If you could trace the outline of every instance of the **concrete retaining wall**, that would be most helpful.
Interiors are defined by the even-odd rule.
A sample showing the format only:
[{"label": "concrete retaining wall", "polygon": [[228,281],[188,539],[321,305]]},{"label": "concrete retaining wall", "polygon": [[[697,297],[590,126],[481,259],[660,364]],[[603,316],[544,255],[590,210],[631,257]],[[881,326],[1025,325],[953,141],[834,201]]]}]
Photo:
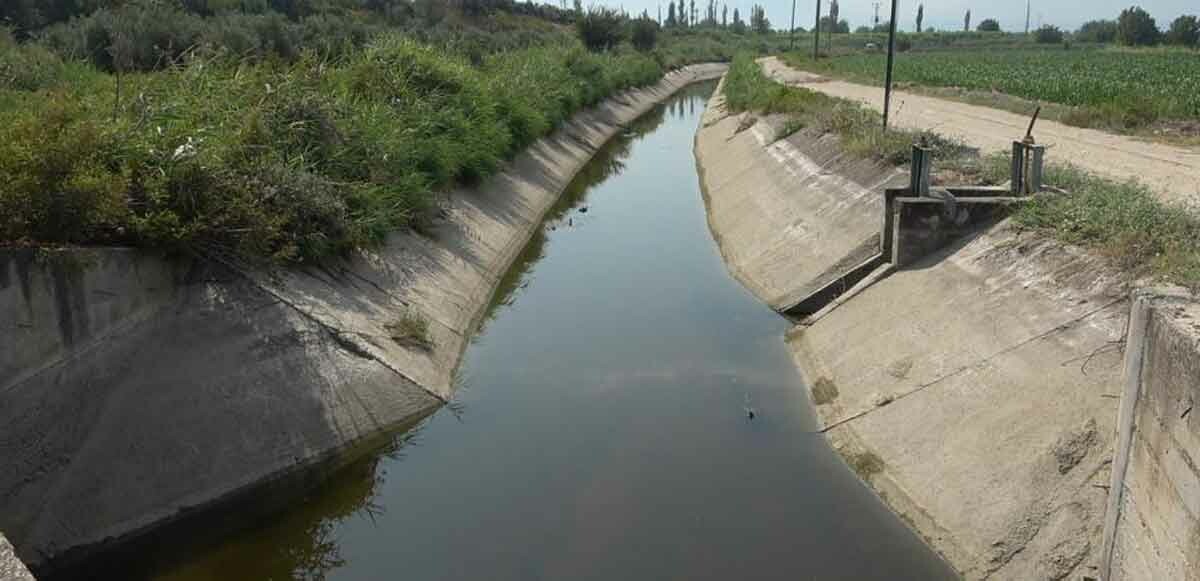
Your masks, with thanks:
[{"label": "concrete retaining wall", "polygon": [[[236,496],[273,480],[335,461],[367,440],[430,411],[452,395],[453,372],[503,273],[539,226],[542,216],[597,149],[626,125],[683,86],[722,74],[722,65],[698,65],[670,74],[654,87],[627,92],[579,115],[516,158],[507,170],[476,189],[451,192],[445,204],[447,218],[427,236],[395,234],[380,248],[322,268],[276,272],[247,271],[211,264],[173,262],[133,250],[5,251],[0,256],[0,505],[0,525],[29,565],[61,564],[107,542],[144,532],[193,509]],[[432,349],[413,348],[393,341],[387,326],[407,311],[429,320]]]},{"label": "concrete retaining wall", "polygon": [[885,188],[906,185],[906,176],[894,168],[869,160],[857,159],[843,154],[832,136],[803,131],[781,140],[774,139],[784,120],[777,118],[757,119],[747,114],[730,115],[718,90],[705,113],[694,145],[708,212],[708,221],[727,264],[737,279],[775,309],[787,308],[878,252],[883,198],[878,193]]},{"label": "concrete retaining wall", "polygon": [[[966,578],[1053,579],[1099,576],[1101,536],[1121,370],[1119,343],[1125,327],[1127,284],[1094,256],[1001,223],[990,231],[957,232],[949,245],[924,258],[914,258],[788,336],[828,436],[852,466],[879,468],[863,473],[871,486]],[[904,174],[844,155],[835,136],[803,133],[772,143],[770,120],[756,122],[727,114],[719,97],[713,100],[697,139],[697,154],[707,192],[710,225],[732,270],[757,296],[776,306],[814,286],[880,229],[883,186],[907,184]]]},{"label": "concrete retaining wall", "polygon": [[1112,572],[1106,578],[1114,581],[1164,579],[1191,581],[1200,579],[1200,468],[1200,410],[1193,409],[1200,400],[1200,304],[1183,291],[1150,289],[1134,294],[1126,360],[1126,389],[1122,399],[1117,452],[1114,462],[1111,495],[1105,532],[1106,564]]}]

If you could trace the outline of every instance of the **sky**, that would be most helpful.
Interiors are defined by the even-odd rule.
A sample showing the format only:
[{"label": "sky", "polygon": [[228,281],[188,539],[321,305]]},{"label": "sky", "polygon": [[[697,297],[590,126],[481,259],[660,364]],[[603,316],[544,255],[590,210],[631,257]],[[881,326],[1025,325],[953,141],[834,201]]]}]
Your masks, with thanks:
[{"label": "sky", "polygon": [[[973,26],[986,18],[997,18],[1004,30],[1023,31],[1025,20],[1025,0],[898,0],[898,23],[902,30],[914,30],[917,5],[925,4],[925,27],[935,27],[940,30],[961,29],[966,10],[971,9]],[[1123,9],[1135,4],[1135,0],[1031,0],[1031,27],[1036,28],[1039,23],[1055,25],[1068,30],[1075,30],[1085,21],[1096,19],[1115,19]],[[1200,0],[1143,0],[1137,3],[1154,17],[1161,29],[1166,29],[1170,22],[1181,14],[1200,14]],[[880,21],[887,21],[891,0],[839,0],[840,18],[848,20],[852,28],[873,23],[874,3],[879,2]],[[763,4],[773,27],[787,30],[793,0],[723,0],[729,5],[730,15],[736,6],[744,16],[748,14],[751,4]],[[598,4],[622,8],[631,13],[640,13],[645,9],[654,17],[660,4],[665,18],[667,10],[665,0],[585,0],[584,5]],[[816,0],[796,0],[796,25],[811,29],[816,7]],[[696,0],[698,13],[704,14],[700,5],[708,0]],[[822,9],[826,14],[829,0],[822,0]]]}]

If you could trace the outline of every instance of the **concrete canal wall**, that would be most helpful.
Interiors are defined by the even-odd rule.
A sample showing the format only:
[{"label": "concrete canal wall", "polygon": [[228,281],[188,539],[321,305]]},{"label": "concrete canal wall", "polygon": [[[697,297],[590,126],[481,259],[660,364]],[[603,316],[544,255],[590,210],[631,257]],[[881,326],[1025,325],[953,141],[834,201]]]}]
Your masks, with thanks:
[{"label": "concrete canal wall", "polygon": [[[932,254],[904,252],[901,264],[883,267],[789,333],[789,341],[828,437],[848,462],[906,520],[967,579],[1099,578],[1103,563],[1102,539],[1123,366],[1122,347],[1128,310],[1128,281],[1098,258],[1010,225],[993,220],[954,238]],[[755,294],[778,309],[812,291],[872,251],[864,246],[881,233],[884,186],[908,183],[905,174],[844,155],[835,137],[802,132],[775,141],[775,120],[728,114],[719,94],[712,100],[696,142],[712,230],[732,271]],[[927,232],[901,238],[924,244],[933,238]],[[933,214],[923,213],[905,224],[921,225]]]},{"label": "concrete canal wall", "polygon": [[1200,420],[1194,407],[1200,400],[1200,306],[1189,293],[1175,289],[1147,289],[1135,293],[1127,343],[1125,386],[1118,423],[1118,444],[1113,466],[1109,509],[1105,532],[1105,563],[1110,580],[1170,579],[1184,581],[1200,580],[1200,468]]},{"label": "concrete canal wall", "polygon": [[12,546],[2,534],[0,534],[0,581],[33,581],[33,577],[23,563],[18,559]]},{"label": "concrete canal wall", "polygon": [[[381,248],[321,267],[268,273],[208,262],[169,261],[150,253],[126,249],[6,250],[0,255],[0,459],[0,525],[27,564],[48,569],[110,543],[144,533],[191,511],[253,490],[283,477],[336,463],[374,437],[430,412],[453,395],[453,372],[500,279],[565,187],[602,144],[638,117],[685,85],[721,76],[724,65],[696,65],[669,74],[655,86],[618,95],[577,116],[513,160],[508,169],[480,187],[448,194],[443,219],[427,235],[395,234]],[[429,349],[394,340],[394,324],[406,313],[428,322]]]}]

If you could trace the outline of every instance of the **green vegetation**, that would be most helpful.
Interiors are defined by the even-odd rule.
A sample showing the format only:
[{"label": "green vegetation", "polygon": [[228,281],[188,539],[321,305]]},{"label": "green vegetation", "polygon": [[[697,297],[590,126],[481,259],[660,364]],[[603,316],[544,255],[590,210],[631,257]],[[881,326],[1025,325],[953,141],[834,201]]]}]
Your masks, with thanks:
[{"label": "green vegetation", "polygon": [[1038,44],[1060,44],[1064,42],[1065,36],[1062,30],[1055,26],[1050,25],[1046,25],[1034,31],[1035,39]]},{"label": "green vegetation", "polygon": [[994,19],[984,19],[978,26],[977,30],[980,32],[1000,32],[1001,28],[999,22]]},{"label": "green vegetation", "polygon": [[[925,52],[908,54],[896,61],[896,81],[930,87],[956,87],[985,92],[998,92],[1027,99],[1046,101],[1074,107],[1061,120],[1074,125],[1120,129],[1140,128],[1159,120],[1200,118],[1200,60],[1195,54],[1169,50],[1077,50],[1069,51],[1044,49],[985,52]],[[862,82],[882,84],[885,56],[864,54],[814,61],[804,55],[793,54],[786,57],[789,63],[806,70],[850,78]]]},{"label": "green vegetation", "polygon": [[[1120,183],[1096,177],[1077,169],[1065,166],[1049,166],[1047,170],[1046,181],[1064,189],[1069,193],[1039,196],[1016,212],[1015,219],[1021,225],[1043,231],[1063,241],[1093,249],[1114,260],[1117,265],[1136,276],[1147,276],[1200,289],[1200,218],[1185,208],[1164,205],[1146,188],[1134,182]],[[993,161],[993,173],[1007,172],[1007,158]]]},{"label": "green vegetation", "polygon": [[461,182],[472,183],[494,172],[501,162],[579,109],[623,88],[653,83],[663,71],[653,59],[631,53],[596,55],[577,49],[536,48],[498,53],[474,68],[463,59],[401,37],[387,36],[342,61],[331,62],[310,54],[294,63],[243,64],[198,59],[171,71],[126,76],[125,101],[115,101],[114,78],[94,70],[61,65],[69,74],[42,83],[44,91],[4,91],[0,106],[0,239],[74,243],[131,243],[236,257],[267,257],[282,261],[314,259],[379,241],[388,231],[412,225],[433,202],[432,191]]},{"label": "green vegetation", "polygon": [[596,51],[605,51],[610,50],[620,44],[624,35],[624,22],[619,12],[613,9],[602,7],[593,7],[577,19],[576,24],[580,39],[589,50]]},{"label": "green vegetation", "polygon": [[[367,10],[299,9],[321,3],[269,3],[296,12],[276,12],[248,0],[226,4],[242,8],[211,10],[216,0],[126,2],[19,30],[24,43],[0,28],[0,244],[123,244],[153,247],[231,260],[312,261],[378,243],[392,230],[416,227],[433,215],[438,190],[477,182],[495,172],[504,161],[581,109],[619,91],[656,82],[666,70],[690,62],[728,59],[734,47],[751,47],[749,38],[715,30],[680,30],[660,35],[653,50],[636,51],[626,42],[601,53],[588,53],[567,24],[575,17],[559,10],[507,2],[513,12],[500,10],[501,0],[458,0],[453,11],[441,2],[399,0]],[[554,19],[534,16],[545,9]]]},{"label": "green vegetation", "polygon": [[1140,7],[1135,6],[1128,9],[1123,10],[1118,19],[1118,25],[1117,38],[1120,43],[1129,46],[1150,46],[1158,43],[1162,34],[1157,27],[1156,20]]},{"label": "green vegetation", "polygon": [[735,112],[746,111],[768,114],[785,114],[789,116],[785,126],[791,131],[802,130],[836,134],[842,138],[843,147],[850,153],[864,158],[871,157],[896,165],[906,164],[911,158],[911,144],[922,141],[935,150],[935,154],[943,159],[957,157],[967,152],[964,147],[932,133],[901,130],[883,131],[880,116],[858,104],[831,97],[804,88],[788,87],[774,82],[765,76],[756,62],[749,55],[743,54],[735,59],[725,80],[724,91],[729,108]]},{"label": "green vegetation", "polygon": [[412,312],[406,312],[394,321],[384,326],[391,339],[397,343],[403,345],[427,350],[433,347],[432,340],[429,335],[429,324],[426,319]]},{"label": "green vegetation", "polygon": [[1112,43],[1116,41],[1118,32],[1118,26],[1116,22],[1111,20],[1093,20],[1082,25],[1075,35],[1075,40],[1080,42],[1103,43]]}]

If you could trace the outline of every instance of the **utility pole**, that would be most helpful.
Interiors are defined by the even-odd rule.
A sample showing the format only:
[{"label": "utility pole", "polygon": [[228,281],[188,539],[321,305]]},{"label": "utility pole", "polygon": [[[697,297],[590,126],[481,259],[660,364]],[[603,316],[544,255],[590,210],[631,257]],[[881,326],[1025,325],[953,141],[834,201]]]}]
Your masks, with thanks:
[{"label": "utility pole", "polygon": [[1027,5],[1025,25],[1025,34],[1028,35],[1030,30],[1030,12],[1031,0],[1027,0]]},{"label": "utility pole", "polygon": [[878,28],[879,22],[879,10],[881,3],[877,1],[873,3],[874,11],[874,26]]},{"label": "utility pole", "polygon": [[821,19],[821,0],[817,0],[816,7],[816,20],[814,28],[814,52],[813,57],[814,61],[819,60],[819,43],[821,27],[820,21]]},{"label": "utility pole", "polygon": [[889,40],[887,64],[885,84],[885,96],[883,116],[883,127],[886,132],[888,126],[893,78],[894,58],[896,45],[897,11],[898,0],[892,0],[891,15],[891,19],[889,25]]},{"label": "utility pole", "polygon": [[792,0],[792,5],[791,20],[789,38],[789,50],[794,50],[795,34],[795,22],[796,4],[796,0]]}]

